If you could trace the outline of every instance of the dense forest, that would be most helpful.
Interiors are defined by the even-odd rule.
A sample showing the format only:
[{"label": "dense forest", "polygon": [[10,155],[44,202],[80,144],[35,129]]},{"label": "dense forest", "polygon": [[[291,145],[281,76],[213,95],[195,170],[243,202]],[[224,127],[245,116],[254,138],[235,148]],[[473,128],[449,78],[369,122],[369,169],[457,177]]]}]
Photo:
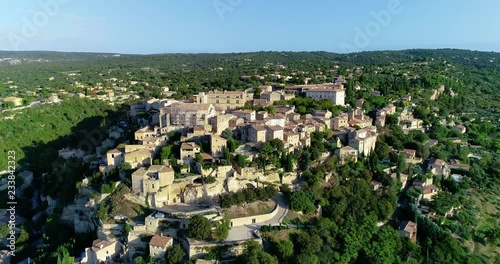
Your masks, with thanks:
[{"label": "dense forest", "polygon": [[[106,118],[107,112],[112,110],[109,105],[97,100],[85,100],[73,98],[58,105],[47,105],[36,108],[28,109],[22,114],[17,116],[13,119],[4,120],[0,122],[0,141],[2,141],[0,153],[0,166],[3,168],[7,166],[7,152],[11,150],[15,151],[17,160],[32,164],[36,163],[43,164],[48,164],[50,160],[57,156],[57,150],[67,146],[76,146],[79,142],[74,142],[70,136],[79,132],[76,125],[81,128],[90,127],[90,124],[97,121],[99,125],[104,124],[104,120],[100,120],[99,117]],[[38,145],[47,146],[47,143],[54,142],[68,135],[67,140],[56,142],[59,144],[42,149],[37,148]],[[39,160],[46,158],[46,161],[38,162]]]}]

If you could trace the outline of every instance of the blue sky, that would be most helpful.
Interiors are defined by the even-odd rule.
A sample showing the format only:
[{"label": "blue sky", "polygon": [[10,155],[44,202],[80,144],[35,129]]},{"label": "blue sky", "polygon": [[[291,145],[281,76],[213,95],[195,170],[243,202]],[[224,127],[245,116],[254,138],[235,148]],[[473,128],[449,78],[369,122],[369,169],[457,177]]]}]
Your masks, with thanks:
[{"label": "blue sky", "polygon": [[[500,51],[500,13],[500,0],[469,1],[465,0],[444,1],[426,0],[355,0],[351,1],[329,0],[155,0],[148,1],[116,0],[27,0],[23,1],[5,1],[0,12],[0,50],[42,50],[108,52],[142,54],[184,52],[238,52],[267,50],[286,51],[315,51],[320,50],[336,52],[418,48],[457,48],[492,51]],[[51,3],[52,8],[44,8],[43,3]]]}]

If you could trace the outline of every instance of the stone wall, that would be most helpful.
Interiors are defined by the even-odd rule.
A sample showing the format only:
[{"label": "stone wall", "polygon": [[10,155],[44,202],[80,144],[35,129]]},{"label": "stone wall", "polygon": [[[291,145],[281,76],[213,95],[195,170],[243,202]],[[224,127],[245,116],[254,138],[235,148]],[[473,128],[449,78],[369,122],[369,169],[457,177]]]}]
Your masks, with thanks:
[{"label": "stone wall", "polygon": [[277,203],[276,206],[273,211],[267,214],[258,215],[245,217],[229,219],[231,220],[231,226],[234,227],[248,225],[265,222],[270,220],[276,216],[277,215],[279,207]]},{"label": "stone wall", "polygon": [[188,253],[190,259],[194,257],[200,258],[204,256],[208,253],[207,249],[211,247],[220,246],[231,245],[225,255],[228,256],[236,256],[240,255],[243,251],[244,247],[244,243],[251,240],[255,241],[261,245],[262,245],[262,238],[256,238],[254,239],[243,240],[239,241],[221,242],[212,241],[212,242],[199,241],[188,239],[188,249],[189,255]]}]

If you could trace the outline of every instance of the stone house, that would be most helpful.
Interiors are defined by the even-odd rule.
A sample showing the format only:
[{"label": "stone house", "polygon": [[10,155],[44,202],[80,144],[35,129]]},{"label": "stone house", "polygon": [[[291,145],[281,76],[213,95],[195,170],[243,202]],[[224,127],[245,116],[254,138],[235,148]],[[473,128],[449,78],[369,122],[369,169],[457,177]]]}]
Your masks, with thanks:
[{"label": "stone house", "polygon": [[265,141],[268,142],[273,140],[274,139],[278,139],[283,140],[284,131],[282,127],[278,126],[267,126],[265,127],[266,131],[266,137]]},{"label": "stone house", "polygon": [[357,158],[359,153],[358,150],[357,150],[350,146],[344,146],[346,147],[342,147],[335,150],[335,156],[336,154],[339,158],[340,164],[344,164],[350,162],[350,161],[357,162]]},{"label": "stone house", "polygon": [[163,236],[163,234],[158,235],[158,234],[153,236],[149,243],[149,248],[150,256],[153,258],[164,258],[165,256],[166,250],[173,245],[173,237]]},{"label": "stone house", "polygon": [[219,158],[224,156],[223,150],[226,145],[227,145],[227,141],[226,139],[221,137],[222,136],[215,135],[211,135],[210,138],[210,143],[211,153],[214,158]]},{"label": "stone house", "polygon": [[174,170],[166,165],[152,165],[147,169],[142,167],[132,173],[132,192],[145,194],[158,192],[160,188],[162,188],[172,184],[174,181]]},{"label": "stone house", "polygon": [[412,242],[416,243],[417,233],[417,224],[411,221],[406,220],[401,222],[398,228],[398,232],[399,232],[401,236],[408,237]]},{"label": "stone house", "polygon": [[267,131],[265,127],[266,126],[258,125],[253,125],[249,127],[248,132],[248,141],[256,143],[266,142],[266,139]]},{"label": "stone house", "polygon": [[200,146],[193,142],[185,142],[181,144],[180,151],[180,157],[183,163],[184,164],[189,165],[195,158],[196,154],[197,154],[201,152]]}]

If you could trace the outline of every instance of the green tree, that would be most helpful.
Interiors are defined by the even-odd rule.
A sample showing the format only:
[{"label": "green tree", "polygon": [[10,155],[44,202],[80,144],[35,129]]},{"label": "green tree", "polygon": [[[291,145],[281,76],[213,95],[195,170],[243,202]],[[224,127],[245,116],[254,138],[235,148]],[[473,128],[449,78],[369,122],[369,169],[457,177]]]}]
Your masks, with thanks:
[{"label": "green tree", "polygon": [[222,132],[221,136],[226,139],[228,139],[228,140],[233,138],[233,134],[232,130],[228,128],[229,129],[226,129]]},{"label": "green tree", "polygon": [[385,124],[388,126],[393,126],[398,124],[398,118],[397,114],[391,114],[386,116],[386,120]]},{"label": "green tree", "polygon": [[132,230],[131,227],[128,222],[125,222],[124,227],[124,232],[127,237],[128,235],[131,231]]},{"label": "green tree", "polygon": [[189,224],[189,237],[192,238],[199,240],[208,240],[211,236],[211,225],[209,220],[203,216],[201,215],[196,215],[192,217],[191,218]]},{"label": "green tree", "polygon": [[119,165],[119,169],[123,171],[128,171],[132,169],[132,168],[131,164],[127,162],[124,162]]},{"label": "green tree", "polygon": [[284,262],[290,258],[292,256],[293,256],[294,251],[294,247],[293,243],[289,240],[280,240],[275,242],[276,243],[275,247],[278,254],[279,259]]},{"label": "green tree", "polygon": [[401,249],[401,240],[398,232],[389,226],[386,226],[381,229],[373,236],[372,241],[364,249],[366,256],[366,260],[372,263],[381,263],[385,264],[394,263],[399,263],[399,253]]},{"label": "green tree", "polygon": [[246,167],[248,163],[248,156],[247,156],[240,154],[236,154],[234,160],[239,167],[242,168]]},{"label": "green tree", "polygon": [[230,219],[226,218],[223,218],[223,219],[217,222],[216,221],[215,228],[216,234],[215,236],[217,240],[222,241],[223,241],[228,237],[230,228],[230,223],[231,223]]},{"label": "green tree", "polygon": [[172,146],[170,145],[168,145],[162,148],[161,157],[162,160],[166,160],[169,159],[172,153]]},{"label": "green tree", "polygon": [[196,153],[195,157],[195,161],[201,164],[203,164],[203,158],[201,154],[200,153]]},{"label": "green tree", "polygon": [[300,263],[317,264],[318,262],[318,257],[312,254],[308,253],[304,253],[297,255],[296,259],[296,263]]},{"label": "green tree", "polygon": [[245,248],[242,254],[239,259],[239,263],[252,264],[278,264],[278,261],[270,255],[262,250],[262,246],[256,242],[252,240],[245,242],[244,247],[245,245]]},{"label": "green tree", "polygon": [[98,218],[104,221],[105,220],[108,218],[109,205],[107,205],[103,202],[102,202],[98,204],[98,209],[96,215]]},{"label": "green tree", "polygon": [[71,257],[67,248],[66,245],[62,245],[58,247],[57,252],[57,263],[60,264],[73,264],[74,262],[74,257]]},{"label": "green tree", "polygon": [[145,260],[144,261],[143,257],[139,256],[140,257],[136,257],[134,260],[134,264],[147,264]]},{"label": "green tree", "polygon": [[377,141],[376,144],[374,152],[378,155],[378,157],[383,160],[388,158],[389,157],[390,149],[388,145],[385,142],[381,141]]},{"label": "green tree", "polygon": [[307,213],[313,212],[315,209],[314,203],[313,199],[310,194],[301,190],[299,191],[293,192],[290,198],[290,208],[293,210],[297,211],[301,211]]},{"label": "green tree", "polygon": [[0,238],[4,238],[4,237],[8,236],[10,231],[7,224],[0,224]]},{"label": "green tree", "polygon": [[176,244],[166,250],[165,259],[167,263],[168,264],[176,264],[181,263],[185,255],[185,254],[181,247],[177,244]]},{"label": "green tree", "polygon": [[29,234],[23,226],[21,229],[21,232],[19,236],[16,240],[16,244],[22,244],[29,240]]},{"label": "green tree", "polygon": [[222,149],[223,153],[223,157],[225,161],[226,160],[228,162],[232,161],[231,160],[231,152],[229,151],[229,147],[228,149],[225,145]]},{"label": "green tree", "polygon": [[285,172],[292,172],[294,169],[294,162],[292,154],[288,153],[287,155],[286,153],[286,162],[284,168],[285,168]]}]

